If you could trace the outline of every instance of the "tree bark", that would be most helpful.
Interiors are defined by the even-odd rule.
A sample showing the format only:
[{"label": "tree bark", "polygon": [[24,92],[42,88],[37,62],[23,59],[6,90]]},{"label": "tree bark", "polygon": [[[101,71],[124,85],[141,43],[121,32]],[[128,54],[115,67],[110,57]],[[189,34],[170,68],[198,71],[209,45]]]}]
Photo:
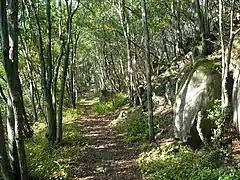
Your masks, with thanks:
[{"label": "tree bark", "polygon": [[40,62],[41,70],[41,85],[44,96],[44,100],[47,108],[47,117],[48,125],[47,129],[46,136],[48,139],[49,144],[54,144],[56,140],[56,115],[54,111],[53,101],[52,94],[52,64],[51,43],[51,9],[50,0],[47,1],[46,17],[47,23],[47,41],[48,39],[47,48],[47,61],[45,62],[43,47],[43,43],[41,26],[40,24],[38,15],[33,3],[32,0],[29,0],[29,3],[32,11],[33,11],[36,24],[37,28],[37,33],[38,41],[37,39],[38,53]]},{"label": "tree bark", "polygon": [[[20,84],[18,70],[18,1],[14,0],[8,1],[8,10],[9,14],[7,20],[6,1],[4,0],[0,4],[0,10],[1,14],[0,19],[1,35],[2,43],[3,63],[7,78],[8,87],[12,103],[14,115],[14,123],[15,127],[14,128],[15,138],[19,162],[21,177],[22,180],[27,180],[28,178],[27,165],[25,151],[24,147],[23,130],[24,115],[23,114],[23,105],[21,99],[22,95],[20,89],[18,85]],[[8,27],[8,21],[9,23],[9,30]],[[17,84],[17,89],[16,87]]]},{"label": "tree bark", "polygon": [[142,21],[144,34],[145,55],[145,62],[146,76],[147,90],[148,108],[148,117],[149,135],[149,140],[150,142],[154,140],[154,128],[153,117],[152,98],[152,94],[151,75],[151,71],[150,56],[149,37],[148,23],[147,20],[148,20],[147,15],[146,5],[145,0],[141,0],[142,17]]},{"label": "tree bark", "polygon": [[176,27],[175,31],[176,29],[176,35],[177,45],[176,45],[178,55],[179,54],[181,54],[181,49],[183,49],[182,37],[181,24],[181,4],[182,4],[181,0],[175,0],[177,1],[173,3],[176,3],[175,8],[176,14],[176,18],[175,22],[176,26],[175,29]]},{"label": "tree bark", "polygon": [[2,174],[4,179],[7,180],[12,180],[14,179],[14,175],[11,167],[9,161],[6,149],[5,142],[4,132],[4,128],[2,120],[1,111],[0,112],[0,165]]},{"label": "tree bark", "polygon": [[14,128],[15,130],[14,118],[14,114],[12,106],[11,98],[9,93],[8,92],[9,96],[8,94],[7,111],[7,126],[8,142],[8,146],[9,150],[8,151],[10,163],[12,169],[14,173],[15,177],[19,177],[21,176],[20,169],[18,161],[19,161],[18,158],[16,143],[15,139],[15,135]]},{"label": "tree bark", "polygon": [[62,138],[62,111],[64,95],[65,86],[66,82],[67,72],[69,64],[70,45],[70,44],[72,36],[72,18],[79,6],[79,1],[76,3],[78,3],[75,9],[72,12],[72,1],[70,1],[70,5],[69,5],[67,0],[66,0],[68,16],[67,22],[66,27],[67,25],[67,35],[66,50],[64,59],[64,63],[63,67],[61,83],[60,94],[58,112],[58,121],[57,138],[57,142],[60,142]]},{"label": "tree bark", "polygon": [[129,20],[129,16],[125,6],[125,0],[122,0],[120,3],[121,12],[119,13],[120,15],[121,22],[126,45],[127,61],[127,67],[128,71],[127,79],[128,95],[129,100],[130,104],[133,104],[133,87],[134,89],[133,80],[133,71],[131,55],[131,50],[130,33]]},{"label": "tree bark", "polygon": [[52,91],[51,93],[52,87],[52,64],[52,53],[51,38],[52,40],[51,33],[51,7],[50,0],[48,0],[47,3],[46,13],[47,25],[47,38],[48,36],[47,42],[48,40],[47,47],[47,78],[46,91],[46,95],[45,93],[47,103],[48,115],[48,126],[47,135],[48,141],[50,144],[54,144],[56,140],[56,133],[57,129],[56,124],[56,117],[54,111],[53,104]]},{"label": "tree bark", "polygon": [[80,36],[80,32],[76,35],[75,42],[72,42],[72,53],[70,66],[69,75],[70,76],[69,79],[70,79],[69,82],[70,92],[69,90],[70,94],[70,97],[71,107],[76,108],[76,99],[75,82],[75,75],[74,66],[76,62],[77,50],[78,41]]}]

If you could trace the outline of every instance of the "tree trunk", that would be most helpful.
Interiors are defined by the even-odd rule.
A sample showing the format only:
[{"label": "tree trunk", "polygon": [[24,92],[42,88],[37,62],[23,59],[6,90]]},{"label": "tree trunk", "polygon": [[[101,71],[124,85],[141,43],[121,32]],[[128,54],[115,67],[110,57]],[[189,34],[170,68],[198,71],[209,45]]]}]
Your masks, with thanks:
[{"label": "tree trunk", "polygon": [[15,133],[14,131],[15,127],[14,120],[14,116],[11,99],[10,94],[8,96],[7,114],[7,127],[8,141],[8,145],[9,151],[8,149],[10,164],[12,169],[14,173],[15,177],[19,177],[21,176],[20,171],[20,169],[18,161],[17,146],[16,148]]},{"label": "tree trunk", "polygon": [[62,58],[64,54],[64,48],[65,44],[63,36],[62,27],[62,4],[61,0],[58,0],[57,3],[58,16],[58,20],[59,26],[58,25],[59,36],[59,40],[61,44],[60,53],[57,58],[56,61],[57,64],[54,72],[53,85],[53,104],[55,116],[56,118],[57,106],[57,84],[58,80],[59,70],[61,64]]},{"label": "tree trunk", "polygon": [[0,158],[1,156],[0,163],[1,171],[4,179],[7,180],[12,180],[14,179],[14,175],[11,167],[9,161],[8,156],[6,150],[4,132],[4,128],[2,120],[1,111],[0,112]]},{"label": "tree trunk", "polygon": [[72,47],[72,51],[71,60],[69,72],[69,90],[70,102],[70,106],[75,109],[76,107],[76,97],[74,89],[74,72],[73,68],[75,61],[75,56],[74,58],[75,54],[74,49],[76,48]]},{"label": "tree trunk", "polygon": [[181,54],[181,49],[183,49],[182,37],[181,24],[181,0],[176,0],[176,23],[175,21],[176,26],[175,29],[176,27],[176,32],[177,48],[177,53],[180,54]]},{"label": "tree trunk", "polygon": [[204,7],[203,16],[203,22],[204,32],[202,32],[203,35],[202,54],[206,56],[211,54],[212,52],[212,44],[210,40],[210,30],[208,16],[209,16],[208,13],[208,0],[204,0],[203,3],[203,9]]},{"label": "tree trunk", "polygon": [[30,79],[30,97],[33,110],[32,108],[33,111],[34,119],[36,122],[38,119],[37,111],[35,101],[35,91],[34,84]]},{"label": "tree trunk", "polygon": [[[34,78],[34,70],[33,65],[29,62],[31,62],[31,60],[28,55],[28,48],[26,44],[26,42],[21,35],[22,34],[19,34],[20,38],[23,48],[24,58],[26,59],[27,67],[28,70],[30,74],[28,77],[25,78],[29,78],[30,90],[30,100],[32,105],[34,117],[34,120],[37,121],[38,117],[37,113],[37,109],[35,101],[35,89],[37,92],[37,89],[35,85]],[[41,106],[40,103],[39,105]],[[25,24],[25,21],[24,22]]]},{"label": "tree trunk", "polygon": [[70,90],[70,99],[71,105],[75,110],[76,106],[76,98],[75,83],[74,83],[75,81],[74,66],[76,62],[77,50],[78,41],[80,36],[80,32],[76,35],[75,42],[72,42],[72,56],[69,73],[70,85],[69,84]]},{"label": "tree trunk", "polygon": [[[12,103],[14,115],[15,134],[15,138],[18,156],[21,175],[21,180],[27,180],[28,178],[27,165],[25,151],[24,147],[23,130],[24,115],[23,114],[23,104],[21,100],[22,95],[19,87],[15,86],[19,84],[18,63],[18,1],[16,0],[9,1],[8,3],[9,15],[7,20],[6,1],[4,0],[0,4],[0,13],[1,11],[0,21],[1,33],[2,45],[3,63],[7,78],[8,87]],[[9,30],[8,27],[8,21],[9,23]]]},{"label": "tree trunk", "polygon": [[17,91],[19,91],[20,98],[20,102],[21,106],[20,106],[22,114],[23,114],[23,126],[24,134],[27,138],[31,138],[33,135],[33,130],[31,128],[30,124],[29,124],[25,108],[24,104],[23,95],[22,88],[20,83],[19,74],[17,77],[17,81],[15,87],[16,89],[17,87]]},{"label": "tree trunk", "polygon": [[70,45],[70,44],[72,36],[72,18],[79,6],[79,1],[76,3],[78,3],[75,9],[72,12],[72,0],[70,3],[70,7],[69,5],[67,0],[66,0],[68,16],[67,22],[66,27],[67,25],[67,34],[66,51],[64,61],[63,69],[62,74],[61,85],[59,102],[58,115],[58,121],[57,138],[57,142],[60,142],[62,138],[62,111],[64,95],[65,86],[66,82],[67,72],[69,64]]},{"label": "tree trunk", "polygon": [[66,82],[67,72],[69,61],[70,42],[68,40],[67,45],[67,49],[65,55],[63,68],[62,75],[61,83],[60,94],[59,104],[58,111],[58,121],[57,138],[57,143],[61,141],[62,137],[62,111],[64,95],[65,86]]},{"label": "tree trunk", "polygon": [[205,57],[206,56],[212,53],[212,45],[210,39],[209,41],[210,35],[210,30],[208,16],[208,0],[204,0],[203,3],[203,9],[201,8],[199,0],[196,0],[195,3],[195,11],[198,17],[198,22],[200,33],[200,34],[202,37],[202,53]]},{"label": "tree trunk", "polygon": [[133,87],[134,89],[133,82],[133,71],[131,55],[131,50],[130,33],[129,20],[129,16],[125,6],[125,0],[122,0],[120,3],[121,12],[119,13],[120,15],[121,22],[123,30],[126,46],[127,59],[128,71],[127,79],[128,95],[129,100],[130,104],[133,104],[134,99],[133,98]]},{"label": "tree trunk", "polygon": [[146,74],[147,90],[148,108],[148,117],[149,135],[149,140],[150,142],[154,140],[154,128],[153,117],[152,98],[152,93],[151,76],[151,72],[150,55],[149,38],[149,34],[147,18],[147,13],[145,0],[141,0],[142,17],[142,21],[144,34],[145,54],[145,64]]},{"label": "tree trunk", "polygon": [[[230,30],[229,41],[226,49],[224,45],[223,32],[223,27],[222,23],[223,15],[223,4],[222,0],[219,0],[219,25],[221,42],[222,58],[222,93],[221,98],[222,102],[222,113],[224,124],[225,125],[229,124],[232,119],[232,115],[231,111],[232,111],[231,107],[231,102],[234,102],[234,98],[233,101],[231,101],[229,100],[229,96],[227,80],[229,77],[229,68],[231,57],[231,53],[234,39],[236,35],[240,32],[240,28],[236,29],[238,30],[233,31],[233,16],[234,12],[235,0],[232,0],[231,2],[230,21]],[[234,90],[232,95],[234,96],[236,89],[232,89]],[[238,78],[238,70],[237,72],[237,76]],[[237,78],[237,79],[235,81],[239,79]],[[233,85],[236,86],[236,84]],[[233,82],[236,83],[238,82]]]},{"label": "tree trunk", "polygon": [[52,68],[52,53],[51,38],[52,40],[51,33],[51,7],[50,0],[48,0],[47,3],[46,15],[47,23],[47,33],[48,37],[47,50],[47,78],[46,91],[46,95],[45,93],[47,103],[48,115],[48,128],[47,133],[48,137],[48,141],[50,144],[54,144],[56,140],[56,133],[57,129],[56,124],[56,116],[54,111],[52,95],[51,89],[52,90]]},{"label": "tree trunk", "polygon": [[36,10],[32,1],[33,0],[29,0],[30,5],[32,12],[33,10],[35,21],[36,21],[37,31],[37,36],[38,38],[37,43],[39,59],[40,60],[41,72],[40,76],[41,78],[41,87],[44,95],[44,99],[47,109],[47,118],[48,124],[46,136],[47,136],[49,144],[54,144],[54,143],[56,139],[56,116],[54,111],[52,94],[51,90],[52,90],[52,65],[51,44],[51,15],[50,10],[51,12],[50,0],[47,1],[47,9],[46,13],[47,25],[47,30],[48,34],[47,38],[48,42],[47,47],[47,62],[45,62],[43,47],[42,31],[37,11]]}]

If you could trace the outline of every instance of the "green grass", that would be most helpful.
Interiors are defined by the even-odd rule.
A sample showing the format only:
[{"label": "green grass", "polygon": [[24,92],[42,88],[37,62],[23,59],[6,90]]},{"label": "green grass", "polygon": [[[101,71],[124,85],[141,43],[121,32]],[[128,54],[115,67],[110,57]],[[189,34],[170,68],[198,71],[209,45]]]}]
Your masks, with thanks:
[{"label": "green grass", "polygon": [[65,109],[64,113],[63,128],[63,140],[57,145],[53,146],[49,146],[47,140],[45,136],[46,128],[46,123],[35,123],[34,128],[35,132],[33,137],[25,143],[26,147],[26,151],[30,176],[35,179],[63,179],[67,178],[70,167],[69,163],[74,160],[74,156],[86,145],[87,138],[84,136],[85,133],[83,129],[77,122],[72,120],[79,118],[79,109],[77,110],[69,109]]},{"label": "green grass", "polygon": [[226,180],[239,179],[240,175],[240,166],[234,166],[235,164],[231,161],[232,159],[226,151],[222,149],[217,149],[194,151],[189,149],[185,146],[179,144],[175,144],[169,145],[163,144],[159,147],[151,150],[152,151],[141,153],[137,161],[142,174],[147,179],[165,180],[172,179],[176,180],[189,179],[200,180],[204,179],[209,180],[215,180],[222,179]]},{"label": "green grass", "polygon": [[93,106],[94,107],[94,111],[98,114],[104,114],[104,113],[112,111],[117,109],[123,105],[127,97],[127,95],[123,93],[117,93],[107,99],[106,101],[99,101],[101,100],[97,99]]}]

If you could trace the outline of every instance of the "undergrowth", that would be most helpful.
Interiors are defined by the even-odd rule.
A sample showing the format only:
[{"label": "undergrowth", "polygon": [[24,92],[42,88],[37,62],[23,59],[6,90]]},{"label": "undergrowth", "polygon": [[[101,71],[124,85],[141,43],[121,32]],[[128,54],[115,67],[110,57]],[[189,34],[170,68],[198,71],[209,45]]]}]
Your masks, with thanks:
[{"label": "undergrowth", "polygon": [[103,114],[107,112],[112,111],[117,109],[123,105],[127,97],[127,95],[123,93],[117,93],[111,96],[112,97],[106,98],[108,99],[104,101],[100,101],[98,98],[97,100],[94,104],[94,111],[99,114]]},{"label": "undergrowth", "polygon": [[142,140],[146,140],[148,135],[148,128],[147,117],[141,110],[137,110],[128,115],[127,119],[118,123],[117,128],[118,130],[124,134],[124,138],[127,143],[133,143]]},{"label": "undergrowth", "polygon": [[63,115],[64,113],[63,124],[63,140],[57,145],[53,146],[49,146],[47,140],[45,136],[46,128],[46,124],[42,122],[36,122],[34,126],[34,132],[35,130],[34,136],[30,139],[26,141],[26,151],[30,176],[34,179],[66,179],[70,170],[70,162],[74,159],[73,155],[85,146],[87,140],[84,135],[85,133],[82,127],[78,123],[73,121],[74,119],[79,118],[79,108],[75,109],[65,109]]},{"label": "undergrowth", "polygon": [[171,143],[169,144],[163,144],[159,147],[151,150],[152,151],[141,153],[137,161],[139,168],[145,179],[150,179],[169,180],[167,179],[182,180],[189,179],[200,180],[204,179],[209,180],[217,180],[222,179],[226,180],[239,179],[240,175],[240,166],[234,166],[231,157],[225,150],[221,149],[217,149],[194,151],[190,149],[185,146],[178,144]]},{"label": "undergrowth", "polygon": [[[148,120],[147,114],[145,113],[140,109],[136,110],[135,110],[129,114],[128,114],[127,118],[122,121],[118,122],[117,126],[117,130],[121,133],[125,134],[124,135],[125,142],[130,144],[131,143],[140,142],[145,143],[148,138],[149,133]],[[163,127],[163,125],[164,119],[159,117],[154,117],[154,131],[157,132],[161,131]]]}]

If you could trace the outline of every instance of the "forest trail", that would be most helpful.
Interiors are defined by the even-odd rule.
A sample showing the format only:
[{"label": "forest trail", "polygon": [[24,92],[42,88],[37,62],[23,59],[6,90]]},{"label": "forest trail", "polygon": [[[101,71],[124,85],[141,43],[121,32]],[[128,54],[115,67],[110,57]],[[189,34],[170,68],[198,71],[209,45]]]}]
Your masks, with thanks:
[{"label": "forest trail", "polygon": [[125,144],[123,140],[123,136],[110,127],[110,123],[116,116],[116,115],[109,113],[105,115],[98,115],[94,113],[93,108],[93,99],[89,99],[82,102],[83,111],[79,120],[78,120],[81,125],[87,130],[86,135],[88,139],[88,143],[85,149],[79,152],[78,158],[72,162],[71,173],[71,179],[90,180],[137,180],[142,179],[137,169],[136,159],[137,153],[136,149]]}]

